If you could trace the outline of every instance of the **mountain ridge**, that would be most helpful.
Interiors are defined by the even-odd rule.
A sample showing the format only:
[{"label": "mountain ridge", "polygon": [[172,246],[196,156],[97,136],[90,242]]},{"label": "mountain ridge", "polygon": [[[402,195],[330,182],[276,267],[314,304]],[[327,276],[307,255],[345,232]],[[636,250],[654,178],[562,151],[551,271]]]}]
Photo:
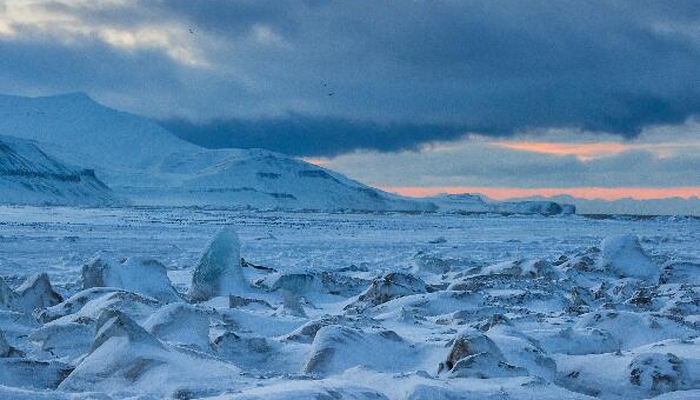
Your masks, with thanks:
[{"label": "mountain ridge", "polygon": [[3,204],[57,205],[75,205],[106,206],[126,204],[124,200],[119,198],[101,181],[96,177],[93,170],[80,168],[65,164],[48,155],[39,148],[35,142],[7,136],[0,136],[0,188]]},{"label": "mountain ridge", "polygon": [[32,98],[0,95],[0,133],[37,141],[48,154],[64,162],[95,170],[97,175],[118,194],[129,199],[136,205],[150,205],[187,206],[191,205],[236,206],[253,206],[257,208],[309,209],[350,209],[368,211],[392,210],[403,211],[431,211],[436,207],[429,203],[408,199],[373,188],[326,169],[277,153],[261,149],[225,149],[213,150],[205,149],[180,139],[150,119],[102,106],[83,93]]}]

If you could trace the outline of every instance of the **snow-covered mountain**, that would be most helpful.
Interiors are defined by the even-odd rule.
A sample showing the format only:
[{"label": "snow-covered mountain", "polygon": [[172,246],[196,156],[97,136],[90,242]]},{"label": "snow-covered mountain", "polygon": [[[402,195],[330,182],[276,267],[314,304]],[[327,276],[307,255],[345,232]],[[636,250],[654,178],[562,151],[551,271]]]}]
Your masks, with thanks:
[{"label": "snow-covered mountain", "polygon": [[311,209],[337,210],[341,209],[364,210],[431,210],[435,206],[427,202],[414,201],[369,187],[333,172],[284,155],[263,150],[241,150],[237,149],[209,150],[181,140],[147,118],[117,111],[101,105],[81,93],[35,98],[12,96],[0,96],[0,134],[36,140],[47,153],[60,160],[93,169],[116,193],[130,199],[135,204],[162,205],[194,205],[249,206],[258,208]]},{"label": "snow-covered mountain", "polygon": [[650,199],[642,200],[630,198],[624,198],[616,200],[592,199],[587,199],[579,198],[567,195],[562,195],[549,198],[545,198],[537,196],[516,200],[523,201],[551,201],[560,203],[562,202],[574,204],[580,214],[621,214],[644,215],[687,215],[700,216],[700,198],[693,196],[687,198],[675,197],[656,199]]},{"label": "snow-covered mountain", "polygon": [[[465,195],[448,195],[425,199],[408,198],[382,191],[360,183],[334,172],[282,154],[260,149],[206,149],[180,139],[148,118],[119,111],[100,105],[82,92],[63,95],[34,98],[0,95],[0,134],[36,141],[35,153],[45,151],[56,164],[62,162],[93,170],[115,193],[136,205],[209,206],[296,209],[382,211],[390,210],[411,211],[452,211],[530,214],[567,214],[574,210],[550,201],[487,203],[477,196]],[[45,195],[37,197],[36,203],[47,203]],[[39,160],[40,164],[30,168],[41,168],[45,161]],[[99,181],[92,176],[97,188]]]},{"label": "snow-covered mountain", "polygon": [[428,198],[433,203],[441,210],[446,211],[455,211],[473,213],[525,214],[556,215],[567,215],[576,213],[576,207],[571,204],[561,204],[556,202],[544,200],[512,201],[505,202],[485,201],[481,195],[465,193],[463,194],[444,194]]},{"label": "snow-covered mountain", "polygon": [[0,196],[3,204],[58,205],[111,205],[121,203],[108,187],[97,178],[92,170],[82,169],[65,164],[46,154],[34,143],[30,141],[6,136],[0,136]]}]

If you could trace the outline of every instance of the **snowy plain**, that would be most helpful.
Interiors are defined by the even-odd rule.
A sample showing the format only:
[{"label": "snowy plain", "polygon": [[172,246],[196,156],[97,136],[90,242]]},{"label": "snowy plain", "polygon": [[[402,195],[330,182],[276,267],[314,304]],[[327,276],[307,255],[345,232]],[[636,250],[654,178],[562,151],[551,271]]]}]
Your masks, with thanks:
[{"label": "snowy plain", "polygon": [[[669,216],[644,219],[440,214],[436,213],[314,213],[188,208],[94,208],[1,206],[0,211],[0,275],[11,289],[9,297],[41,299],[40,307],[20,309],[5,300],[0,327],[6,342],[0,377],[0,398],[53,399],[73,398],[360,399],[700,399],[700,219]],[[206,247],[225,226],[237,231],[243,265],[245,287],[197,303],[183,302]],[[171,296],[168,280],[131,274],[134,265],[157,268],[161,262],[176,292]],[[53,290],[63,301],[54,300],[40,284],[24,281],[38,273],[47,273]],[[121,271],[118,279],[105,272],[102,284],[86,285],[87,271]]]}]

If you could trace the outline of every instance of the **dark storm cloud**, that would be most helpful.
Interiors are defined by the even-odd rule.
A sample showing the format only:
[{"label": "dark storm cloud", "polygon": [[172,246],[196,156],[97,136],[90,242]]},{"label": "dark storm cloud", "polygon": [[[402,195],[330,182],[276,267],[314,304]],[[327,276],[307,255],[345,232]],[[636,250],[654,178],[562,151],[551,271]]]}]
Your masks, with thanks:
[{"label": "dark storm cloud", "polygon": [[[645,127],[661,124],[677,124],[700,112],[700,40],[696,28],[700,22],[700,2],[628,0],[601,1],[552,0],[451,0],[437,1],[373,0],[342,1],[158,0],[107,6],[60,7],[61,2],[50,5],[55,12],[74,14],[86,21],[123,26],[149,26],[152,30],[176,25],[193,31],[187,42],[206,58],[208,69],[174,63],[159,76],[148,71],[165,63],[156,49],[119,56],[123,50],[80,45],[75,48],[74,67],[59,71],[51,81],[52,61],[44,56],[46,73],[33,80],[19,62],[3,63],[1,74],[11,77],[19,74],[31,89],[87,90],[74,82],[89,82],[88,92],[101,93],[100,80],[105,78],[108,86],[116,80],[100,70],[114,58],[140,57],[136,67],[122,70],[107,66],[124,83],[120,90],[128,96],[138,92],[153,74],[147,90],[126,104],[130,110],[160,117],[189,118],[194,121],[166,124],[179,134],[205,146],[265,147],[288,153],[308,155],[331,155],[366,148],[388,151],[418,148],[421,143],[458,139],[466,131],[501,137],[533,128],[570,127],[634,137]],[[27,47],[28,53],[56,45],[47,34],[42,46]],[[7,50],[7,41],[0,49],[0,58],[5,58]]]},{"label": "dark storm cloud", "polygon": [[404,150],[417,150],[427,142],[452,140],[460,136],[460,128],[453,126],[422,124],[381,124],[326,117],[325,118],[293,115],[289,117],[259,120],[233,119],[196,124],[183,120],[169,120],[160,122],[162,126],[184,139],[207,148],[262,148],[299,156],[334,156],[354,150],[369,149],[385,152]]}]

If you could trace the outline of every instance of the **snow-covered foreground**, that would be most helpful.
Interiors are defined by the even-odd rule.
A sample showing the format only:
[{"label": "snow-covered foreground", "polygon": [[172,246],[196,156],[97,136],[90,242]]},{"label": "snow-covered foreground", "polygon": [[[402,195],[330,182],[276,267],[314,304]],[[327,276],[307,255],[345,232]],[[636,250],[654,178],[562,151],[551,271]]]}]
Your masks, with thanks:
[{"label": "snow-covered foreground", "polygon": [[153,208],[100,209],[0,207],[0,348],[0,399],[214,398],[219,399],[631,399],[700,399],[700,221],[696,219],[593,220],[580,217],[468,216],[433,214],[329,214]]}]

